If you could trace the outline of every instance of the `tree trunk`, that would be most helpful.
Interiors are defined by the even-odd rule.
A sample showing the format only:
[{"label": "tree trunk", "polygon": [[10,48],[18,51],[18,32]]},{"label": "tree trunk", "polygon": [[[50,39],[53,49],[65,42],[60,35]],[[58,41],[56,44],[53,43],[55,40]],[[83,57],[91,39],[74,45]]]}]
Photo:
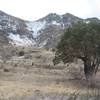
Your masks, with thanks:
[{"label": "tree trunk", "polygon": [[95,83],[95,72],[92,65],[91,66],[91,62],[88,60],[86,61],[84,61],[84,70],[85,76],[89,86],[93,87]]}]

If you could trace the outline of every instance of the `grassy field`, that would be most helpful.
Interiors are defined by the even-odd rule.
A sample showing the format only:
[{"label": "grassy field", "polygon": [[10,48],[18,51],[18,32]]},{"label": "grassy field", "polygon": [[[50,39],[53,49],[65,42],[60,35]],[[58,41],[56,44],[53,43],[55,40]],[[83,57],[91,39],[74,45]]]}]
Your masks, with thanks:
[{"label": "grassy field", "polygon": [[[68,96],[69,97],[73,97],[67,95],[72,95],[77,96],[75,95],[92,96],[99,96],[100,94],[99,90],[100,88],[100,72],[97,73],[96,80],[96,85],[94,89],[89,88],[85,80],[83,70],[83,66],[81,61],[78,61],[69,65],[70,66],[66,65],[60,64],[56,66],[53,66],[52,60],[54,56],[54,53],[49,50],[47,50],[39,48],[35,48],[29,47],[31,48],[26,48],[18,47],[16,51],[17,52],[15,56],[14,55],[11,59],[4,61],[0,60],[0,100],[67,100]],[[23,56],[18,53],[20,52],[24,52]],[[69,100],[77,100],[75,99],[68,99]],[[61,97],[64,98],[66,99],[61,99]],[[53,99],[51,98],[55,97],[55,99]],[[81,100],[83,99],[78,99]]]}]

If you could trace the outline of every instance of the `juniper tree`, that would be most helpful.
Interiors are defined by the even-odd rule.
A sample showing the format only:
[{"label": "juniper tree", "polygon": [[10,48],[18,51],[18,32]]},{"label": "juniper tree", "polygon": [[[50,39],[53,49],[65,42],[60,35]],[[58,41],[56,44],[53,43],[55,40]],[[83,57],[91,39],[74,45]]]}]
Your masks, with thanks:
[{"label": "juniper tree", "polygon": [[73,62],[73,61],[75,58],[80,59],[83,61],[84,65],[84,71],[86,79],[88,80],[93,77],[92,76],[96,74],[100,63],[100,22],[88,22],[90,23],[82,22],[80,22],[76,23],[71,26],[67,29],[66,30],[64,34],[61,39],[56,48],[55,57],[53,61],[55,65],[61,61],[64,63],[66,63]]}]

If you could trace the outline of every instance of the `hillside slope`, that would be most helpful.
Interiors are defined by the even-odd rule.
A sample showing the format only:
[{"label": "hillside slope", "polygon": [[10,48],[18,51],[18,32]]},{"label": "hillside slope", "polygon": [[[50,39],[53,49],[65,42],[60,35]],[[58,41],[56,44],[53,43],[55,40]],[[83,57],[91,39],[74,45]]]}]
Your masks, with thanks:
[{"label": "hillside slope", "polygon": [[[71,14],[67,13],[63,15],[59,15],[55,13],[51,13],[44,17],[38,20],[34,21],[26,21],[12,16],[5,13],[1,11],[0,12],[0,33],[1,31],[0,39],[1,43],[5,41],[5,42],[9,44],[25,46],[29,45],[41,47],[51,48],[55,47],[60,39],[61,35],[63,34],[65,29],[69,27],[72,23],[79,21],[96,21],[100,21],[99,19],[95,18],[82,19],[75,16]],[[3,33],[5,34],[2,34]]]}]

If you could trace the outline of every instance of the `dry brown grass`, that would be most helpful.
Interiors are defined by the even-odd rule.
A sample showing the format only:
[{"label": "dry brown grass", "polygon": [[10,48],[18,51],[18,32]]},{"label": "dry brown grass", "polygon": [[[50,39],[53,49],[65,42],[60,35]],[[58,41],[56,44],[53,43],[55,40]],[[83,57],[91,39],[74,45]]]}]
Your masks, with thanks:
[{"label": "dry brown grass", "polygon": [[[67,94],[72,94],[72,93],[85,95],[89,94],[90,95],[98,95],[98,91],[100,90],[96,88],[92,89],[88,88],[84,79],[84,77],[83,73],[80,73],[80,70],[82,71],[82,69],[81,64],[76,63],[73,63],[69,66],[64,66],[61,64],[57,66],[53,66],[52,61],[52,57],[53,59],[54,55],[51,51],[47,51],[43,49],[37,48],[39,49],[33,48],[23,48],[19,47],[21,48],[16,48],[20,50],[19,51],[23,49],[24,51],[25,49],[25,55],[28,54],[32,55],[26,59],[23,55],[22,57],[17,56],[17,55],[12,57],[12,59],[6,61],[5,64],[1,59],[0,64],[1,67],[0,72],[0,99],[7,99],[11,97],[18,97],[31,96],[34,92],[39,91],[43,93],[48,93]],[[5,67],[7,69],[9,69],[9,72],[4,72]],[[99,72],[98,74],[98,78],[100,76]],[[79,68],[77,67],[80,67],[80,69]],[[78,62],[80,63],[80,61]],[[73,70],[74,68],[74,72]],[[30,58],[31,57],[33,58]]]}]

